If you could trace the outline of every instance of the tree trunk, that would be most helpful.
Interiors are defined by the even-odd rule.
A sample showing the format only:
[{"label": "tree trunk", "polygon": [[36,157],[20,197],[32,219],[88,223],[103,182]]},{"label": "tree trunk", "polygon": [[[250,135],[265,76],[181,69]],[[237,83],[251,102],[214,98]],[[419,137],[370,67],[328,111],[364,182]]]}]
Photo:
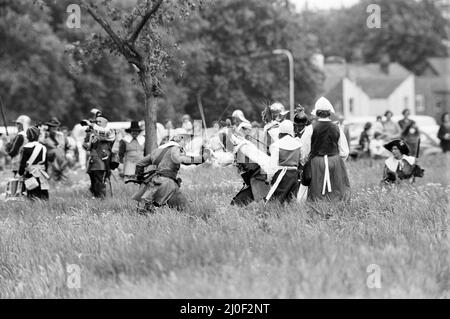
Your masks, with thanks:
[{"label": "tree trunk", "polygon": [[144,90],[145,102],[145,155],[147,155],[157,148],[157,129],[156,125],[157,121],[157,110],[158,98],[155,93],[153,89],[153,85],[152,80],[146,71],[140,71],[139,74],[141,84]]}]

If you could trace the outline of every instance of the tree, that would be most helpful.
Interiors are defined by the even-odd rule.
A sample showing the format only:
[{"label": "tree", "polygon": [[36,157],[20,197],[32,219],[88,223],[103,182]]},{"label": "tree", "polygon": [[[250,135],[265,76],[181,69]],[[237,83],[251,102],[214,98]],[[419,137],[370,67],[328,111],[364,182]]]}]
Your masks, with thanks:
[{"label": "tree", "polygon": [[297,101],[303,104],[311,104],[320,88],[322,73],[311,64],[310,59],[317,49],[316,42],[302,28],[300,16],[284,1],[272,0],[268,1],[252,0],[241,1],[237,0],[220,0],[192,17],[189,23],[191,27],[182,31],[180,41],[181,52],[186,63],[184,75],[177,83],[187,88],[189,93],[186,108],[189,113],[198,116],[197,93],[201,94],[208,122],[231,113],[236,108],[243,110],[249,119],[260,121],[263,105],[279,99],[287,106],[289,101],[288,86],[288,64],[285,58],[273,55],[272,51],[279,48],[288,49],[293,53],[295,61],[295,90]]},{"label": "tree", "polygon": [[[345,57],[348,62],[358,61],[362,57],[364,62],[378,62],[386,54],[390,55],[391,60],[399,63],[413,72],[420,72],[428,57],[437,56],[445,56],[447,52],[442,40],[450,38],[445,28],[449,26],[449,22],[445,20],[441,12],[434,1],[426,0],[413,1],[407,0],[365,0],[349,8],[325,11],[303,13],[309,17],[307,26],[310,31],[318,35],[321,48],[326,56],[336,55]],[[381,28],[369,29],[366,24],[368,14],[366,10],[369,4],[377,4],[381,9]]]},{"label": "tree", "polygon": [[176,45],[173,35],[170,30],[171,23],[178,18],[184,18],[203,4],[203,0],[179,0],[175,1],[151,0],[138,0],[131,10],[127,10],[128,3],[115,3],[111,0],[102,0],[100,4],[104,9],[102,14],[97,5],[87,1],[82,1],[82,6],[106,33],[96,33],[87,41],[80,46],[83,52],[94,57],[104,50],[108,50],[110,53],[124,57],[137,73],[138,78],[144,93],[145,111],[146,147],[147,153],[156,148],[156,128],[158,99],[161,95],[162,82],[170,67],[170,63],[176,49]]}]

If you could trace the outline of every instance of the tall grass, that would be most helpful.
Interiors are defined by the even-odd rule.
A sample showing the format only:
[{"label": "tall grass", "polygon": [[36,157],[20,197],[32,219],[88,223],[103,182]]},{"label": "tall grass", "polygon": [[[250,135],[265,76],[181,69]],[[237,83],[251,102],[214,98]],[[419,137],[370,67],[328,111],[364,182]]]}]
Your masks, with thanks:
[{"label": "tall grass", "polygon": [[[91,199],[87,191],[87,178],[82,174],[74,175],[72,184],[59,186],[52,190],[50,203],[0,203],[0,297],[7,298],[266,298],[306,298],[415,297],[450,298],[450,247],[448,221],[449,174],[448,157],[442,155],[421,160],[427,175],[413,186],[383,188],[379,186],[383,162],[348,162],[353,198],[349,204],[318,203],[314,205],[293,204],[285,206],[259,203],[243,208],[229,207],[230,200],[241,187],[241,181],[233,168],[218,169],[203,167],[182,170],[183,190],[191,201],[189,209],[182,213],[163,207],[154,215],[146,217],[135,213],[135,204],[130,198],[136,187],[113,181],[114,197],[102,201]],[[66,265],[77,264],[81,269],[81,289],[68,289]],[[367,285],[367,266],[377,264],[381,270],[381,289],[369,289]],[[332,214],[329,219],[321,218],[322,213]]]}]

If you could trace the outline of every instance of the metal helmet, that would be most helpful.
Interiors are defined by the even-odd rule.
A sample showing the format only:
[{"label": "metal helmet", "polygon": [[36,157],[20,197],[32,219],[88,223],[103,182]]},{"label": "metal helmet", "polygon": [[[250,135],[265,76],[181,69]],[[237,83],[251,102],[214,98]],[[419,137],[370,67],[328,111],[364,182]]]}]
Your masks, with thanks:
[{"label": "metal helmet", "polygon": [[285,115],[290,112],[288,111],[287,111],[282,103],[276,102],[277,103],[273,103],[270,107],[271,112],[276,115],[278,115],[276,114]]},{"label": "metal helmet", "polygon": [[31,124],[31,118],[26,115],[21,115],[16,119],[15,123],[18,124],[22,124],[24,128],[27,127],[29,127]]}]

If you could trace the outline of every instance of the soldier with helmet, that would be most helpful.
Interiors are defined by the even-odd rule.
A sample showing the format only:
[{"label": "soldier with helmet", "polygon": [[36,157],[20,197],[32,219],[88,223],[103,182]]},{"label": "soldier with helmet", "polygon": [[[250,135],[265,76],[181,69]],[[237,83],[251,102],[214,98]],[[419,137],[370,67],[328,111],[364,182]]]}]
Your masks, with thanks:
[{"label": "soldier with helmet", "polygon": [[264,129],[264,143],[266,146],[266,151],[270,156],[270,147],[274,142],[278,140],[279,132],[279,123],[286,119],[286,118],[289,113],[290,112],[285,109],[284,105],[278,102],[276,102],[271,105],[265,108],[265,109],[262,113],[263,120],[265,124]]},{"label": "soldier with helmet", "polygon": [[[187,200],[180,190],[181,180],[178,175],[182,163],[187,165],[204,163],[209,156],[209,151],[194,157],[186,155],[185,148],[187,142],[192,138],[192,134],[183,129],[178,129],[176,135],[168,142],[156,149],[149,155],[145,157],[136,164],[136,175],[137,179],[134,181],[128,181],[141,184],[139,191],[134,195],[133,199],[140,203],[144,203],[143,212],[145,213],[154,211],[155,207],[168,206],[173,208],[182,209],[187,205]],[[154,168],[147,173],[145,172],[146,167]]]}]

